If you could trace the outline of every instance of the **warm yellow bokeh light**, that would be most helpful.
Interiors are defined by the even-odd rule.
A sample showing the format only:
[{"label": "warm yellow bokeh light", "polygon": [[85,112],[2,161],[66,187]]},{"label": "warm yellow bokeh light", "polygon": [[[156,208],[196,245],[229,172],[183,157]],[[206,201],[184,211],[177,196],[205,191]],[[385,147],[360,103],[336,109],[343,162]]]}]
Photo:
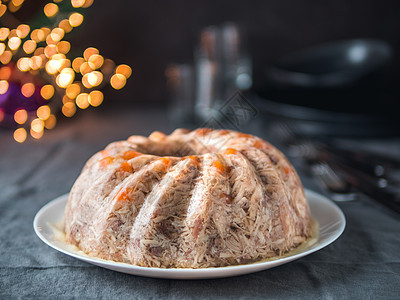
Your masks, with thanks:
[{"label": "warm yellow bokeh light", "polygon": [[7,80],[0,80],[0,94],[5,94],[7,91],[9,87],[9,84]]},{"label": "warm yellow bokeh light", "polygon": [[54,94],[55,90],[53,86],[49,84],[42,87],[40,92],[42,97],[46,100],[48,100],[52,98]]},{"label": "warm yellow bokeh light", "polygon": [[21,43],[21,39],[18,37],[11,37],[8,42],[8,47],[12,50],[17,50]]},{"label": "warm yellow bokeh light", "polygon": [[5,116],[5,113],[3,109],[0,109],[0,123],[4,120]]},{"label": "warm yellow bokeh light", "polygon": [[95,67],[93,63],[89,62],[83,62],[80,67],[79,70],[79,72],[83,75],[84,75],[91,72],[95,70]]},{"label": "warm yellow bokeh light", "polygon": [[71,3],[74,8],[78,8],[83,6],[85,4],[85,0],[71,0]]},{"label": "warm yellow bokeh light", "polygon": [[68,102],[64,104],[62,108],[62,113],[67,117],[72,117],[76,112],[76,107],[74,102]]},{"label": "warm yellow bokeh light", "polygon": [[128,65],[124,64],[121,64],[123,65],[119,65],[116,69],[115,73],[117,74],[121,74],[122,75],[127,79],[131,76],[132,72],[132,70]]},{"label": "warm yellow bokeh light", "polygon": [[36,70],[40,68],[42,65],[43,60],[42,57],[38,56],[32,56],[29,61],[29,65],[32,70]]},{"label": "warm yellow bokeh light", "polygon": [[51,111],[50,107],[47,105],[43,105],[38,108],[36,112],[38,118],[44,121],[48,119],[50,117]]},{"label": "warm yellow bokeh light", "polygon": [[51,29],[47,27],[44,27],[40,28],[39,34],[43,41],[44,40],[45,40],[47,36],[51,33]]},{"label": "warm yellow bokeh light", "polygon": [[61,66],[61,62],[58,60],[50,60],[46,63],[45,68],[47,73],[53,75],[57,73]]},{"label": "warm yellow bokeh light", "polygon": [[38,118],[37,118],[33,120],[32,119],[31,125],[31,129],[36,132],[40,132],[43,131],[44,127],[44,122]]},{"label": "warm yellow bokeh light", "polygon": [[31,60],[27,57],[24,57],[20,58],[17,62],[17,66],[20,71],[25,72],[29,71],[30,69],[30,65],[29,60]]},{"label": "warm yellow bokeh light", "polygon": [[80,25],[83,21],[83,15],[82,15],[79,13],[72,13],[69,18],[69,22],[72,27],[76,27]]},{"label": "warm yellow bokeh light", "polygon": [[14,13],[18,11],[21,7],[22,6],[15,6],[13,2],[13,1],[9,2],[8,3],[8,10],[10,13]]},{"label": "warm yellow bokeh light", "polygon": [[68,19],[64,19],[60,21],[58,27],[62,29],[65,33],[67,33],[71,32],[73,28],[70,23]]},{"label": "warm yellow bokeh light", "polygon": [[36,48],[37,45],[35,41],[31,40],[26,40],[28,41],[25,41],[23,45],[23,50],[26,52],[24,53],[30,54],[34,52]]},{"label": "warm yellow bokeh light", "polygon": [[54,45],[49,45],[47,46],[46,46],[44,50],[44,54],[45,54],[47,58],[51,58],[53,55],[57,54],[57,47]]},{"label": "warm yellow bokeh light", "polygon": [[39,55],[44,54],[44,52],[45,48],[43,47],[39,47],[34,51],[34,55]]},{"label": "warm yellow bokeh light", "polygon": [[13,37],[18,37],[17,32],[17,30],[16,29],[12,29],[12,31],[11,29],[8,37],[9,39]]},{"label": "warm yellow bokeh light", "polygon": [[90,91],[89,97],[89,101],[90,105],[91,105],[95,107],[99,106],[103,101],[104,97],[103,93],[101,91],[95,90],[91,92]]},{"label": "warm yellow bokeh light", "polygon": [[9,28],[3,27],[1,28],[0,29],[0,40],[3,41],[8,38],[8,36],[10,32]]},{"label": "warm yellow bokeh light", "polygon": [[1,56],[4,52],[6,48],[6,45],[4,43],[0,43],[0,54]]},{"label": "warm yellow bokeh light", "polygon": [[43,135],[44,131],[43,133],[43,128],[40,132],[39,130],[38,132],[33,130],[33,128],[31,128],[30,133],[31,136],[36,139],[40,139]]},{"label": "warm yellow bokeh light", "polygon": [[92,86],[92,87],[100,85],[103,79],[103,74],[101,72],[97,71],[94,71],[90,73],[86,75],[88,75],[88,79],[87,79],[90,86]]},{"label": "warm yellow bokeh light", "polygon": [[49,119],[45,120],[45,128],[48,129],[53,129],[56,125],[56,117],[52,114],[47,118]]},{"label": "warm yellow bokeh light", "polygon": [[0,80],[9,80],[10,77],[12,72],[11,68],[8,66],[4,66],[0,68]]},{"label": "warm yellow bokeh light", "polygon": [[44,12],[47,17],[53,17],[58,13],[59,9],[57,5],[53,3],[47,3],[44,8]]},{"label": "warm yellow bokeh light", "polygon": [[75,99],[81,91],[80,85],[76,83],[69,85],[66,90],[66,95],[67,95],[69,99]]},{"label": "warm yellow bokeh light", "polygon": [[25,129],[23,128],[19,128],[15,130],[13,136],[15,141],[20,142],[18,143],[22,143],[26,140],[27,136],[27,133]]},{"label": "warm yellow bokeh light", "polygon": [[84,8],[88,8],[89,7],[93,4],[94,0],[86,0],[82,7]]},{"label": "warm yellow bokeh light", "polygon": [[84,51],[83,55],[86,61],[90,61],[89,60],[92,55],[99,54],[99,50],[93,47],[90,47],[88,48]]},{"label": "warm yellow bokeh light", "polygon": [[52,39],[52,37],[50,33],[46,38],[46,44],[49,45],[56,45],[58,41]]},{"label": "warm yellow bokeh light", "polygon": [[32,83],[26,83],[22,85],[21,89],[21,93],[27,98],[31,97],[34,94],[35,90],[35,85]]},{"label": "warm yellow bokeh light", "polygon": [[39,42],[44,41],[46,38],[48,33],[47,30],[49,28],[42,28],[40,29],[34,29],[31,33],[31,39],[38,43]]},{"label": "warm yellow bokeh light", "polygon": [[56,81],[57,85],[62,88],[67,88],[73,81],[75,77],[75,74],[72,68],[66,68],[61,71],[61,73],[57,76]]},{"label": "warm yellow bokeh light", "polygon": [[12,57],[12,52],[7,50],[3,52],[4,53],[0,55],[0,62],[5,65],[9,63]]},{"label": "warm yellow bokeh light", "polygon": [[28,117],[27,111],[24,109],[20,109],[15,112],[14,117],[15,122],[19,124],[23,124],[27,121]]},{"label": "warm yellow bokeh light", "polygon": [[64,30],[60,28],[57,27],[53,29],[50,34],[51,39],[56,42],[60,41],[64,36]]},{"label": "warm yellow bokeh light", "polygon": [[81,83],[82,81],[83,86],[89,89],[92,87],[88,80],[88,77],[90,73],[85,74],[82,78]]},{"label": "warm yellow bokeh light", "polygon": [[104,62],[104,58],[100,55],[98,54],[94,54],[89,57],[88,62],[92,63],[94,65],[95,69],[99,69],[103,64]]},{"label": "warm yellow bokeh light", "polygon": [[24,0],[12,0],[12,3],[16,6],[21,6],[23,4]]},{"label": "warm yellow bokeh light", "polygon": [[74,102],[74,99],[69,98],[67,95],[64,95],[62,99],[62,103],[65,104],[69,102]]},{"label": "warm yellow bokeh light", "polygon": [[82,93],[77,96],[75,101],[77,106],[82,109],[85,109],[90,106],[89,101],[89,95],[86,93]]},{"label": "warm yellow bokeh light", "polygon": [[6,11],[7,10],[7,6],[3,4],[1,4],[0,7],[0,17],[3,16],[3,15]]},{"label": "warm yellow bokeh light", "polygon": [[22,39],[26,37],[29,33],[30,32],[30,28],[29,25],[24,24],[20,24],[17,28],[16,30],[17,32],[17,36]]},{"label": "warm yellow bokeh light", "polygon": [[80,57],[78,57],[74,59],[72,63],[72,68],[73,68],[75,72],[79,73],[80,71],[80,69],[81,65],[85,62],[84,58]]},{"label": "warm yellow bokeh light", "polygon": [[115,89],[120,89],[124,87],[126,83],[126,79],[124,75],[120,74],[115,74],[111,77],[110,82],[111,86]]},{"label": "warm yellow bokeh light", "polygon": [[67,54],[70,50],[71,46],[69,42],[67,41],[61,41],[56,45],[58,53]]}]

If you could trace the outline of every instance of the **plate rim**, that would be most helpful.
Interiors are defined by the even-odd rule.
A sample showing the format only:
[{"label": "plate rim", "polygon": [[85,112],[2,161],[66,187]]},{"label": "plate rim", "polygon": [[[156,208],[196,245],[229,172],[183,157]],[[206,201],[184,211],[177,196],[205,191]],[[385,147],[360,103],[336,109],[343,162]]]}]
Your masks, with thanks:
[{"label": "plate rim", "polygon": [[[312,197],[317,199],[336,213],[339,217],[340,225],[328,240],[306,249],[302,252],[275,260],[247,264],[222,267],[198,268],[199,269],[189,268],[168,268],[148,267],[138,266],[120,262],[116,262],[105,260],[99,258],[81,255],[78,253],[61,248],[44,235],[41,231],[39,222],[46,222],[42,219],[44,214],[53,208],[62,205],[62,203],[67,201],[69,193],[61,195],[50,201],[42,207],[36,214],[33,221],[34,230],[37,236],[46,244],[50,247],[62,253],[80,260],[89,263],[108,269],[133,275],[157,278],[176,279],[200,279],[229,277],[247,274],[264,270],[281,265],[311,254],[320,250],[326,247],[338,239],[344,231],[346,226],[346,219],[344,214],[337,204],[323,195],[309,189],[305,189],[307,198]],[[47,229],[51,229],[47,220]]]}]

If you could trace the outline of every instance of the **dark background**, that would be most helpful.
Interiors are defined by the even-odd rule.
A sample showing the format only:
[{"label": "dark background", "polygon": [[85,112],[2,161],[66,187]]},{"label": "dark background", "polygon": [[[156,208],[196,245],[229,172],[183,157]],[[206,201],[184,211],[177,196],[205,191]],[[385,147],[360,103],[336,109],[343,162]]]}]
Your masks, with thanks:
[{"label": "dark background", "polygon": [[[400,1],[396,0],[338,0],[330,1],[310,0],[294,1],[290,0],[268,1],[214,1],[209,0],[199,1],[188,0],[160,1],[151,1],[95,0],[93,5],[84,11],[85,17],[84,23],[77,29],[67,35],[66,39],[72,42],[72,53],[81,54],[86,47],[93,46],[99,48],[101,54],[112,59],[118,63],[128,63],[133,69],[133,76],[129,79],[126,87],[120,91],[111,93],[111,87],[105,90],[107,98],[104,107],[118,103],[130,105],[164,105],[167,101],[168,95],[165,84],[165,67],[171,63],[191,63],[193,59],[193,51],[200,29],[209,25],[218,25],[227,21],[236,22],[246,31],[247,47],[252,57],[254,68],[254,86],[258,89],[265,85],[265,69],[284,55],[321,43],[352,38],[377,38],[388,42],[394,49],[394,56],[385,79],[389,89],[394,92],[399,82],[400,74],[399,68],[400,64]],[[43,1],[35,1],[37,6],[44,5]],[[26,8],[21,14],[28,13]]]},{"label": "dark background", "polygon": [[[124,100],[133,103],[164,103],[166,99],[165,79],[164,75],[165,67],[171,62],[191,62],[199,30],[205,26],[230,21],[236,22],[246,30],[249,51],[252,55],[254,66],[254,79],[256,87],[262,86],[265,78],[265,68],[283,56],[309,46],[331,41],[352,38],[378,38],[390,43],[395,50],[395,58],[390,68],[390,80],[399,82],[400,74],[399,70],[400,62],[398,55],[400,48],[400,2],[396,0],[389,1],[371,0],[366,1],[354,0],[342,0],[328,1],[310,0],[294,1],[290,0],[270,1],[184,1],[126,1],[118,0],[112,1],[96,0],[88,12],[87,18],[79,33],[74,37],[84,46],[97,45],[105,55],[113,58],[120,63],[124,62],[130,64],[134,70],[133,77],[129,80],[126,88],[119,93]],[[104,31],[113,33],[113,40],[104,39]]]}]

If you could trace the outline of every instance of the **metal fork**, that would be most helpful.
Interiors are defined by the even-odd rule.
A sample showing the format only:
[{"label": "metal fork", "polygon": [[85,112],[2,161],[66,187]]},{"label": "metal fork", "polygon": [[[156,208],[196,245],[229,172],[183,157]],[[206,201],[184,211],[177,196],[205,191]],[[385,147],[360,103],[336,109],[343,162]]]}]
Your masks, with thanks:
[{"label": "metal fork", "polygon": [[330,167],[328,163],[324,162],[314,163],[311,167],[311,171],[314,176],[325,191],[328,192],[330,197],[335,201],[340,202],[353,201],[357,199],[358,193],[354,192],[351,186],[345,181]]}]

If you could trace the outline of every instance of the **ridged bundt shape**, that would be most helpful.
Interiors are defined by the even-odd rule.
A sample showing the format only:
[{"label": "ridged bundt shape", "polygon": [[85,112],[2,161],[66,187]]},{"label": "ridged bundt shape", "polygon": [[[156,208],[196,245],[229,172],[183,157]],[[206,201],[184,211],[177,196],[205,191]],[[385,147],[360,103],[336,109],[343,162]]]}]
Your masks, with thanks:
[{"label": "ridged bundt shape", "polygon": [[167,267],[198,268],[248,263],[282,254],[298,246],[312,235],[310,213],[302,185],[295,171],[284,155],[269,143],[255,136],[227,130],[213,130],[204,128],[193,131],[178,129],[169,135],[154,131],[148,138],[141,136],[132,136],[126,140],[112,143],[89,159],[71,190],[65,212],[65,229],[67,241],[77,246],[88,255],[110,260],[150,267]]}]

